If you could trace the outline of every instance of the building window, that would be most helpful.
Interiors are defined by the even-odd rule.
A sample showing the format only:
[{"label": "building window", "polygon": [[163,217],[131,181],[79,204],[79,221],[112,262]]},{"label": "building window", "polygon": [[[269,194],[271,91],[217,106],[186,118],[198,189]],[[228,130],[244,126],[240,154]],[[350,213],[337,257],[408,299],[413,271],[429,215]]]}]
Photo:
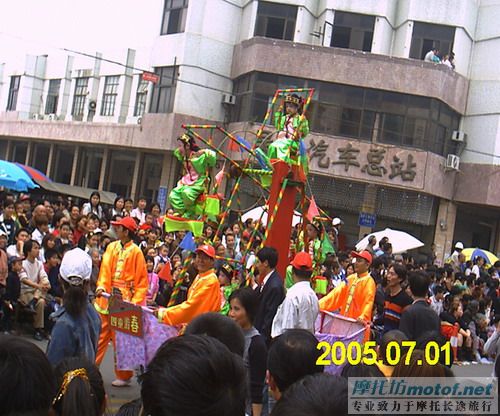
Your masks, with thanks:
[{"label": "building window", "polygon": [[159,77],[159,82],[153,86],[153,90],[152,101],[150,111],[152,113],[168,113],[172,111],[173,105],[173,99],[175,80],[175,75],[176,67],[170,66],[172,67],[161,67],[155,68],[155,72]]},{"label": "building window", "polygon": [[311,131],[336,136],[351,137],[357,139],[422,149],[441,155],[453,153],[454,147],[451,137],[453,130],[458,130],[460,115],[445,104],[436,99],[392,92],[332,83],[314,81],[275,74],[256,72],[237,78],[234,84],[234,93],[237,97],[233,121],[256,122],[261,124],[275,89],[315,87],[315,98],[308,110],[307,116]]},{"label": "building window", "polygon": [[13,146],[11,161],[13,162],[17,162],[23,164],[27,163],[26,159],[27,155],[28,148],[28,144],[24,142],[20,142],[14,141],[12,143],[12,148]]},{"label": "building window", "polygon": [[419,22],[414,22],[411,46],[410,51],[410,58],[419,59],[424,59],[427,52],[434,48],[437,48],[441,57],[453,51],[453,43],[455,35],[455,27],[445,26]]},{"label": "building window", "polygon": [[297,15],[297,7],[283,4],[259,1],[255,31],[255,36],[261,36],[271,38],[287,40],[293,40]]},{"label": "building window", "polygon": [[75,151],[75,147],[73,146],[56,145],[55,150],[55,155],[53,169],[50,171],[53,172],[52,179],[56,182],[67,184],[70,184],[73,166],[73,162]]},{"label": "building window", "polygon": [[160,186],[160,182],[164,156],[162,154],[144,153],[141,158],[141,162],[139,172],[139,176],[137,184],[137,190],[136,194],[146,197],[149,200],[153,201],[157,199],[158,191]]},{"label": "building window", "polygon": [[75,185],[89,188],[98,189],[104,152],[102,148],[80,147],[79,158],[77,172],[75,181]]},{"label": "building window", "polygon": [[19,89],[21,76],[11,76],[11,78],[9,90],[8,101],[6,110],[9,111],[15,111],[16,107]]},{"label": "building window", "polygon": [[141,116],[145,113],[147,98],[148,85],[148,81],[144,80],[139,75],[139,81],[137,90],[136,94],[136,98],[134,110],[134,116]]},{"label": "building window", "polygon": [[49,88],[47,97],[45,110],[45,114],[56,114],[57,112],[58,101],[61,82],[61,79],[54,79],[49,81]]},{"label": "building window", "polygon": [[184,32],[187,13],[188,4],[188,0],[165,0],[161,30],[161,35],[165,35]]},{"label": "building window", "polygon": [[38,143],[34,143],[34,151],[32,160],[31,165],[33,168],[37,169],[43,173],[47,171],[49,157],[50,151],[50,145],[46,144]]},{"label": "building window", "polygon": [[102,101],[101,112],[101,116],[113,116],[115,107],[116,99],[118,91],[120,76],[105,76],[105,83]]},{"label": "building window", "polygon": [[370,52],[372,45],[375,20],[375,16],[335,11],[333,31],[330,46],[335,47],[360,50]]},{"label": "building window", "polygon": [[106,175],[107,180],[106,185],[106,189],[121,195],[129,197],[131,196],[132,184],[136,179],[134,176],[136,159],[136,152],[123,150],[112,150],[109,163],[109,169]]},{"label": "building window", "polygon": [[88,85],[89,77],[82,77],[80,78],[76,78],[75,84],[75,88],[73,101],[72,114],[73,118],[77,120],[82,120],[84,112],[86,98],[88,93]]}]

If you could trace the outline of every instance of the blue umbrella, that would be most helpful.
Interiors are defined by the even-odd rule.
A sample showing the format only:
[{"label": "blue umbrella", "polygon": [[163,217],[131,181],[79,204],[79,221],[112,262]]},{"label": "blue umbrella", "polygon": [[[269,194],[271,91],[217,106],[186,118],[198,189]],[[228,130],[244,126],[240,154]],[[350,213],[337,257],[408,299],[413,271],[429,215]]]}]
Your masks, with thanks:
[{"label": "blue umbrella", "polygon": [[29,189],[38,188],[38,187],[24,170],[14,163],[9,162],[0,160],[0,186],[16,191],[21,192],[25,192],[29,190]]}]

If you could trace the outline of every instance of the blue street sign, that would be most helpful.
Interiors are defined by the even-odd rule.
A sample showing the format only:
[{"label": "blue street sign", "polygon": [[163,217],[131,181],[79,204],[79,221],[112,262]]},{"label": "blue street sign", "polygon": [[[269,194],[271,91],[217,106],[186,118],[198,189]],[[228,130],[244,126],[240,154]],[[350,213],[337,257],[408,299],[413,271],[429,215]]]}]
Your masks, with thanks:
[{"label": "blue street sign", "polygon": [[159,204],[160,204],[161,210],[162,214],[163,213],[166,211],[167,197],[168,193],[167,192],[167,188],[165,187],[159,187],[157,199]]},{"label": "blue street sign", "polygon": [[365,227],[374,228],[376,224],[376,215],[371,213],[364,212],[360,212],[358,221],[358,225],[361,227]]}]

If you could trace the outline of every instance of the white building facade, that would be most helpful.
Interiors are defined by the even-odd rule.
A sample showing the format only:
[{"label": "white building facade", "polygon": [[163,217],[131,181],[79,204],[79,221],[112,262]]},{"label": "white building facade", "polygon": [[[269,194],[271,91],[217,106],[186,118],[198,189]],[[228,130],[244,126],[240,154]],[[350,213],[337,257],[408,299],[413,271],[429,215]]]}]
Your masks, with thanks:
[{"label": "white building facade", "polygon": [[[93,57],[76,54],[56,56],[27,56],[24,65],[12,64],[6,56],[0,66],[0,157],[36,167],[58,182],[115,192],[135,198],[141,195],[156,199],[160,185],[170,189],[175,183],[179,168],[172,155],[182,123],[218,123],[233,131],[247,132],[256,129],[276,88],[311,87],[317,88],[308,117],[312,132],[307,139],[311,160],[310,190],[324,208],[346,220],[344,244],[352,245],[360,234],[371,232],[371,228],[357,224],[359,211],[376,215],[378,229],[387,226],[409,230],[428,244],[435,242],[440,256],[450,251],[455,240],[500,252],[500,138],[500,70],[491,57],[500,49],[500,0],[291,0],[287,1],[227,0],[157,0],[150,2],[151,22],[159,31],[142,50],[101,51]],[[435,46],[443,54],[455,53],[455,69],[422,61],[426,53]],[[354,149],[354,164],[343,164],[346,149]],[[142,78],[145,70],[159,76],[156,84]]]}]

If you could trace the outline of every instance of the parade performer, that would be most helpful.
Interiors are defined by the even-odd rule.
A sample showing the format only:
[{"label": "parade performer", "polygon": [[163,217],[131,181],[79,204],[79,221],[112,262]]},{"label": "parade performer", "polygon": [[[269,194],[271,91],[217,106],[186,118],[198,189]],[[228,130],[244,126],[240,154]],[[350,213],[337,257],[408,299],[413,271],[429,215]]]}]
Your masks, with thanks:
[{"label": "parade performer", "polygon": [[[308,243],[307,248],[304,248],[304,241],[301,235],[299,235],[297,249],[299,251],[305,251],[311,256],[313,263],[313,277],[312,281],[313,287],[316,293],[321,296],[326,294],[327,286],[327,280],[321,276],[321,267],[329,254],[335,254],[335,251],[328,238],[328,236],[323,233],[323,226],[319,220],[316,219],[306,225],[307,239]],[[294,284],[290,266],[287,270],[285,285],[287,289],[289,288]]]},{"label": "parade performer", "polygon": [[228,315],[230,308],[229,298],[234,291],[239,288],[240,283],[238,279],[235,275],[235,270],[227,263],[223,263],[218,270],[218,277],[220,286],[221,294],[221,308],[220,313],[224,315]]},{"label": "parade performer", "polygon": [[201,245],[196,250],[195,266],[199,273],[194,280],[188,291],[187,300],[178,305],[168,308],[159,308],[155,313],[158,317],[159,321],[171,326],[178,325],[187,324],[196,317],[207,312],[219,312],[221,307],[221,294],[219,280],[214,270],[215,250],[211,245]]},{"label": "parade performer", "polygon": [[[133,243],[133,239],[137,230],[137,225],[133,217],[125,217],[118,221],[111,222],[115,230],[118,240],[109,244],[103,257],[97,283],[95,308],[100,313],[102,324],[95,364],[100,365],[103,359],[110,340],[115,341],[115,336],[110,324],[110,317],[108,309],[108,300],[101,296],[103,292],[112,294],[117,288],[120,292],[123,300],[139,305],[145,305],[148,286],[148,279],[145,258],[139,247]],[[118,370],[115,366],[115,371],[117,379],[111,383],[116,387],[121,387],[129,385],[134,372]]]},{"label": "parade performer", "polygon": [[347,282],[341,284],[335,288],[326,296],[319,300],[321,311],[337,312],[344,316],[355,319],[364,324],[370,322],[372,318],[372,313],[376,290],[376,285],[374,280],[369,273],[369,267],[372,261],[372,255],[365,250],[359,253],[353,251],[350,255],[356,259],[354,265],[355,269],[355,273],[347,277]]},{"label": "parade performer", "polygon": [[169,201],[175,211],[182,216],[189,218],[194,218],[197,199],[207,190],[209,175],[209,168],[214,167],[216,162],[216,154],[213,150],[205,149],[201,149],[196,144],[193,137],[187,134],[183,134],[178,140],[181,144],[174,152],[174,156],[183,164],[183,175],[174,189],[170,192]]},{"label": "parade performer", "polygon": [[270,144],[267,155],[268,159],[279,159],[291,164],[301,164],[306,175],[308,171],[308,162],[306,148],[303,140],[309,132],[309,124],[307,119],[302,116],[302,99],[296,94],[285,96],[284,105],[284,110],[282,105],[274,115],[275,127],[278,131],[277,140]]}]

